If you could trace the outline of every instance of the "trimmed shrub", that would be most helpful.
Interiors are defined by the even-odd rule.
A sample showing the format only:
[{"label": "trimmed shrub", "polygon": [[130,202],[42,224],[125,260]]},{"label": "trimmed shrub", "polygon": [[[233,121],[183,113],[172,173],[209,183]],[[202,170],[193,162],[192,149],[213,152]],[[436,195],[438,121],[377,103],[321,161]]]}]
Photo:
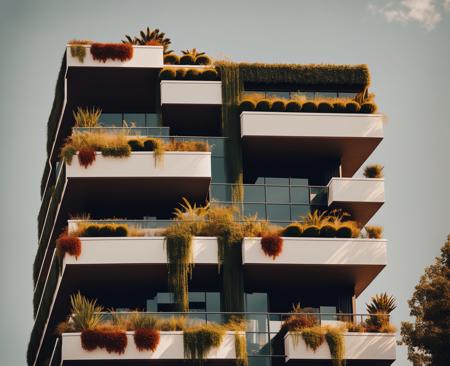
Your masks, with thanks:
[{"label": "trimmed shrub", "polygon": [[301,237],[303,232],[303,229],[301,225],[297,223],[293,223],[289,225],[282,231],[282,236],[287,237]]},{"label": "trimmed shrub", "polygon": [[346,105],[342,102],[335,102],[333,106],[334,106],[334,112],[337,113],[345,113],[346,111]]},{"label": "trimmed shrub", "polygon": [[335,226],[331,224],[324,224],[320,229],[320,237],[326,237],[331,238],[336,236],[336,231],[337,231]]},{"label": "trimmed shrub", "polygon": [[320,235],[320,229],[318,226],[314,225],[306,225],[303,230],[302,237],[319,237]]},{"label": "trimmed shrub", "polygon": [[147,138],[149,139],[145,139],[143,143],[143,151],[154,151],[156,150],[158,146],[158,142],[156,139],[152,138]]},{"label": "trimmed shrub", "polygon": [[317,112],[317,104],[315,102],[309,101],[307,102],[305,102],[302,107],[302,112],[310,113]]},{"label": "trimmed shrub", "polygon": [[366,103],[362,103],[361,106],[359,113],[367,114],[371,114],[376,112],[377,110],[377,105],[373,102],[364,102]]},{"label": "trimmed shrub", "polygon": [[257,102],[255,110],[260,111],[270,111],[271,107],[271,102],[268,100],[264,99]]},{"label": "trimmed shrub", "polygon": [[124,61],[129,60],[133,57],[133,48],[130,44],[108,43],[93,43],[91,46],[90,51],[94,60],[97,60],[101,62],[105,62],[109,59],[114,60]]},{"label": "trimmed shrub", "polygon": [[378,164],[374,164],[372,165],[366,166],[363,173],[366,178],[383,178],[383,171],[384,167],[382,165]]},{"label": "trimmed shrub", "polygon": [[274,234],[270,234],[272,235],[266,235],[262,237],[261,242],[261,247],[265,255],[272,257],[272,259],[274,259],[281,254],[283,246],[283,240],[281,236]]},{"label": "trimmed shrub", "polygon": [[366,226],[365,229],[369,238],[372,239],[382,239],[383,235],[383,227],[379,226]]},{"label": "trimmed shrub", "polygon": [[108,353],[112,353],[123,354],[125,351],[127,344],[127,337],[125,331],[115,330],[110,330],[106,331],[101,331],[100,333],[101,343],[100,348],[105,348]]},{"label": "trimmed shrub", "polygon": [[91,147],[87,146],[82,148],[78,151],[78,158],[79,164],[85,168],[89,167],[95,160],[96,158],[96,151]]},{"label": "trimmed shrub", "polygon": [[139,351],[149,350],[154,352],[159,344],[160,340],[160,333],[157,329],[143,328],[139,328],[135,330],[134,339],[136,346]]},{"label": "trimmed shrub", "polygon": [[317,323],[317,319],[314,315],[306,314],[294,314],[290,316],[283,322],[281,330],[286,331],[286,332],[291,331],[299,331],[305,328],[310,328],[316,325]]},{"label": "trimmed shrub", "polygon": [[130,156],[131,150],[130,146],[127,144],[128,145],[114,146],[105,146],[101,148],[101,152],[103,156],[108,157],[126,157]]},{"label": "trimmed shrub", "polygon": [[343,224],[343,225],[339,227],[336,231],[336,237],[339,238],[351,238],[353,233],[351,227],[347,225]]},{"label": "trimmed shrub", "polygon": [[322,102],[318,104],[318,109],[317,107],[318,112],[325,113],[329,113],[333,112],[334,108],[334,107],[331,103],[327,102]]},{"label": "trimmed shrub", "polygon": [[204,70],[200,75],[200,79],[202,80],[213,81],[219,80],[219,76],[217,70],[213,69],[206,69],[208,70]]},{"label": "trimmed shrub", "polygon": [[171,53],[172,54],[168,54],[164,55],[164,64],[175,65],[179,64],[180,62],[180,58],[178,55]]},{"label": "trimmed shrub", "polygon": [[177,78],[176,70],[169,68],[164,68],[166,69],[162,69],[159,74],[159,78],[162,80],[173,80]]},{"label": "trimmed shrub", "polygon": [[201,55],[196,57],[195,62],[196,65],[207,65],[211,64],[211,59],[206,55]]},{"label": "trimmed shrub", "polygon": [[81,242],[79,238],[78,237],[70,236],[65,233],[64,233],[60,235],[56,241],[56,245],[60,256],[63,257],[66,253],[77,258],[81,255]]},{"label": "trimmed shrub", "polygon": [[275,112],[284,112],[286,109],[286,105],[284,101],[280,100],[277,100],[272,103],[271,110]]},{"label": "trimmed shrub", "polygon": [[361,107],[359,103],[355,101],[350,101],[346,103],[345,107],[346,113],[357,113],[359,112]]},{"label": "trimmed shrub", "polygon": [[101,237],[114,237],[115,235],[115,227],[111,225],[101,225],[99,226],[98,235]]},{"label": "trimmed shrub", "polygon": [[186,73],[186,69],[182,68],[176,70],[176,79],[179,80],[184,80],[185,78]]},{"label": "trimmed shrub", "polygon": [[188,80],[198,80],[200,74],[198,70],[194,69],[189,69],[186,71],[185,78]]},{"label": "trimmed shrub", "polygon": [[241,111],[254,111],[256,107],[256,104],[251,100],[245,100],[241,101],[239,106]]},{"label": "trimmed shrub", "polygon": [[96,349],[101,343],[101,337],[99,332],[95,330],[86,329],[88,330],[83,330],[81,333],[81,340],[82,348],[87,351],[92,351]]},{"label": "trimmed shrub", "polygon": [[99,233],[99,229],[100,229],[99,225],[93,224],[92,225],[88,225],[81,236],[88,237],[96,237],[100,236]]},{"label": "trimmed shrub", "polygon": [[188,54],[180,57],[179,63],[182,65],[194,65],[195,63],[194,57],[192,55]]},{"label": "trimmed shrub", "polygon": [[153,39],[152,40],[146,41],[145,44],[147,46],[162,46],[162,44],[159,40]]},{"label": "trimmed shrub", "polygon": [[298,101],[289,101],[286,105],[286,112],[300,112],[302,109],[302,104]]},{"label": "trimmed shrub", "polygon": [[142,140],[136,139],[130,139],[132,140],[128,140],[128,144],[130,147],[132,151],[144,151],[144,146]]},{"label": "trimmed shrub", "polygon": [[124,237],[128,236],[128,230],[126,226],[120,225],[115,227],[115,236],[118,237]]}]

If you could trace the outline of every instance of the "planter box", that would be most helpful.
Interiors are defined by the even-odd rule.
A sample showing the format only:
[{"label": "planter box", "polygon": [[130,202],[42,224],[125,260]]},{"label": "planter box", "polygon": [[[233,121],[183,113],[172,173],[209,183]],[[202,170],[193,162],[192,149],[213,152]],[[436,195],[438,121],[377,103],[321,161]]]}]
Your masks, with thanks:
[{"label": "planter box", "polygon": [[[345,351],[345,359],[357,361],[378,361],[382,364],[389,365],[396,359],[396,352],[395,347],[396,345],[395,334],[371,333],[344,333]],[[287,333],[284,338],[286,361],[291,363],[297,360],[330,360],[331,357],[328,345],[325,341],[315,352],[311,349],[307,347],[300,334],[298,337],[298,342],[294,341],[294,337],[291,333]]]},{"label": "planter box", "polygon": [[102,156],[100,152],[96,152],[96,159],[90,167],[86,168],[80,166],[77,156],[74,156],[71,165],[66,164],[66,174],[67,178],[80,178],[139,177],[143,178],[158,177],[181,177],[204,178],[211,178],[211,152],[164,152],[161,163],[155,164],[155,157],[153,152],[133,152],[129,157],[123,158],[106,157]]},{"label": "planter box", "polygon": [[212,105],[222,105],[222,98],[221,81],[200,81],[202,80],[194,81],[172,80],[163,80],[161,83],[161,104],[189,104]]},{"label": "planter box", "polygon": [[[160,332],[160,342],[155,352],[147,351],[140,351],[136,348],[133,337],[134,332],[127,332],[127,346],[124,354],[109,353],[105,350],[97,349],[93,351],[86,351],[81,347],[81,333],[64,333],[62,336],[62,361],[91,360],[185,360],[184,352],[183,331],[174,331],[172,332]],[[212,360],[229,360],[234,362],[236,358],[235,345],[235,332],[227,332],[225,335],[221,345],[216,349],[211,350],[206,358]]]},{"label": "planter box", "polygon": [[129,60],[124,61],[114,60],[108,60],[105,62],[94,60],[90,51],[91,45],[86,45],[82,46],[87,50],[83,62],[80,62],[77,57],[72,57],[70,47],[68,44],[66,48],[67,66],[70,67],[119,67],[142,68],[163,68],[163,46],[145,46],[133,45],[133,57]]},{"label": "planter box", "polygon": [[[165,237],[110,237],[106,238],[98,237],[80,237],[82,245],[82,253],[77,260],[74,256],[66,255],[64,259],[64,267],[68,265],[88,265],[135,264],[167,264],[167,254],[165,241]],[[217,238],[213,237],[194,237],[192,242],[193,246],[193,261],[197,264],[218,264],[218,247]]]}]

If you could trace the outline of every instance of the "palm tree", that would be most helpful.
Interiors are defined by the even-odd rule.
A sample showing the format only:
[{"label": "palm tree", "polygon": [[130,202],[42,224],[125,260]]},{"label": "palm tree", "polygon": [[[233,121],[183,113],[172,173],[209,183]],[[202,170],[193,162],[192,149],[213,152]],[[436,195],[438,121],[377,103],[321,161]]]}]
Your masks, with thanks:
[{"label": "palm tree", "polygon": [[145,31],[140,31],[140,36],[132,38],[128,35],[125,35],[126,40],[122,40],[122,43],[137,45],[147,45],[158,44],[164,47],[164,54],[168,54],[174,51],[168,49],[171,43],[170,39],[165,37],[165,33],[160,31],[159,29],[150,30],[148,26]]},{"label": "palm tree", "polygon": [[370,314],[390,314],[397,306],[395,298],[393,296],[386,293],[380,293],[382,294],[377,294],[371,298],[371,303],[367,304],[366,305],[367,312]]}]

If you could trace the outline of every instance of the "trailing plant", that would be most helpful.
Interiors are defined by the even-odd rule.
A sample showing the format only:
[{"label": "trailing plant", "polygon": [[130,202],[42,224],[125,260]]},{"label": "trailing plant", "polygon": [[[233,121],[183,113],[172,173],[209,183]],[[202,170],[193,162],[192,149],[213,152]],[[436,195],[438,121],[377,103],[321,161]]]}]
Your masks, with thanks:
[{"label": "trailing plant", "polygon": [[384,167],[382,165],[378,164],[374,164],[372,165],[366,166],[363,173],[366,178],[383,178],[383,171]]},{"label": "trailing plant", "polygon": [[322,327],[318,326],[314,326],[316,327],[306,328],[301,331],[301,335],[307,347],[307,348],[311,348],[314,352],[324,343],[325,339],[325,331]]},{"label": "trailing plant", "polygon": [[78,58],[79,62],[83,63],[86,55],[86,47],[84,47],[84,45],[88,45],[92,43],[92,41],[88,40],[70,40],[68,44],[70,48],[71,56],[74,57]]},{"label": "trailing plant", "polygon": [[335,328],[328,328],[325,336],[330,352],[332,359],[332,364],[335,366],[341,366],[344,364],[345,350],[345,346],[344,339],[342,334],[342,330]]},{"label": "trailing plant", "polygon": [[165,33],[160,31],[159,29],[150,30],[148,26],[146,31],[141,31],[138,37],[133,38],[128,35],[124,35],[126,39],[121,41],[125,44],[140,45],[159,45],[163,46],[163,50],[164,54],[170,54],[174,51],[167,49],[171,46],[171,41],[169,38],[165,37]]},{"label": "trailing plant", "polygon": [[158,330],[151,328],[136,328],[134,335],[134,341],[138,350],[140,351],[147,350],[154,352],[159,344],[160,340],[160,334]]},{"label": "trailing plant", "polygon": [[79,164],[85,168],[87,168],[91,165],[92,165],[96,158],[96,154],[95,149],[89,146],[84,146],[83,148],[82,146],[78,152],[78,158]]},{"label": "trailing plant", "polygon": [[262,237],[261,242],[261,247],[265,255],[272,257],[274,260],[281,254],[283,247],[283,238],[276,234],[270,234]]},{"label": "trailing plant", "polygon": [[72,236],[67,235],[67,230],[60,235],[56,241],[56,245],[58,254],[63,259],[66,253],[72,256],[75,256],[76,260],[81,254],[81,242],[78,237]]},{"label": "trailing plant", "polygon": [[200,325],[185,329],[183,334],[184,342],[184,349],[185,357],[192,360],[198,360],[200,365],[211,349],[219,347],[222,342],[225,332],[225,328],[214,324],[207,323],[207,324]]},{"label": "trailing plant", "polygon": [[103,310],[102,306],[97,305],[97,300],[89,300],[83,296],[79,292],[70,296],[71,310],[71,322],[75,331],[80,331],[84,330],[93,329],[100,324],[101,320],[101,316],[100,314]]},{"label": "trailing plant", "polygon": [[383,235],[383,227],[379,226],[365,226],[365,229],[367,234],[370,239],[382,239]]},{"label": "trailing plant", "polygon": [[92,107],[92,109],[78,107],[77,110],[72,112],[75,122],[74,127],[94,127],[98,126],[98,122],[102,112],[103,111],[99,108]]},{"label": "trailing plant", "polygon": [[300,307],[300,303],[293,306],[291,311],[292,315],[291,315],[284,320],[280,329],[284,332],[297,332],[301,331],[306,328],[311,328],[317,325],[318,321],[317,316],[303,312],[305,311]]},{"label": "trailing plant", "polygon": [[93,43],[91,46],[90,51],[94,60],[97,60],[101,62],[105,62],[109,59],[113,60],[113,61],[117,60],[122,61],[130,60],[133,56],[133,48],[130,44],[110,43]]},{"label": "trailing plant", "polygon": [[241,334],[237,331],[234,336],[235,336],[235,346],[236,362],[236,366],[248,366],[247,341],[245,334]]}]

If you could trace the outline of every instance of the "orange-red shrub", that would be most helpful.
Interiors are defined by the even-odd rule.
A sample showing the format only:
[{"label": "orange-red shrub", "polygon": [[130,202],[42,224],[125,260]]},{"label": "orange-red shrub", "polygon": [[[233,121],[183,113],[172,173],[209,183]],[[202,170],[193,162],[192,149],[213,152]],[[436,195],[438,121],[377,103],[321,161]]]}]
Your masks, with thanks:
[{"label": "orange-red shrub", "polygon": [[314,326],[318,324],[317,319],[314,315],[306,314],[295,314],[290,316],[283,322],[282,326],[282,330],[286,331],[299,331],[305,328],[309,328]]},{"label": "orange-red shrub", "polygon": [[81,252],[81,242],[79,238],[78,237],[70,236],[65,232],[60,235],[56,241],[56,245],[62,257],[66,253],[77,258],[80,256]]},{"label": "orange-red shrub", "polygon": [[123,61],[130,60],[133,55],[133,48],[131,44],[107,43],[93,43],[91,46],[90,51],[94,60],[98,60],[105,63],[108,59],[115,60]]},{"label": "orange-red shrub", "polygon": [[139,351],[148,350],[155,351],[160,341],[160,334],[158,330],[149,328],[139,328],[135,330],[134,339],[136,346]]},{"label": "orange-red shrub", "polygon": [[84,147],[79,150],[78,154],[78,158],[80,165],[86,168],[94,162],[96,157],[96,153],[94,149],[91,147]]},{"label": "orange-red shrub", "polygon": [[82,348],[88,351],[96,350],[94,349],[99,348],[104,348],[109,353],[113,353],[124,354],[127,344],[127,337],[125,332],[120,330],[102,330],[96,329],[94,330],[83,330],[81,333],[81,338]]},{"label": "orange-red shrub", "polygon": [[266,235],[262,237],[261,241],[261,245],[263,252],[264,250],[265,255],[272,257],[274,259],[281,254],[283,246],[283,240],[279,235],[275,234],[269,234],[271,235]]},{"label": "orange-red shrub", "polygon": [[159,41],[155,40],[151,40],[145,43],[145,44],[149,46],[161,46],[161,43]]}]

